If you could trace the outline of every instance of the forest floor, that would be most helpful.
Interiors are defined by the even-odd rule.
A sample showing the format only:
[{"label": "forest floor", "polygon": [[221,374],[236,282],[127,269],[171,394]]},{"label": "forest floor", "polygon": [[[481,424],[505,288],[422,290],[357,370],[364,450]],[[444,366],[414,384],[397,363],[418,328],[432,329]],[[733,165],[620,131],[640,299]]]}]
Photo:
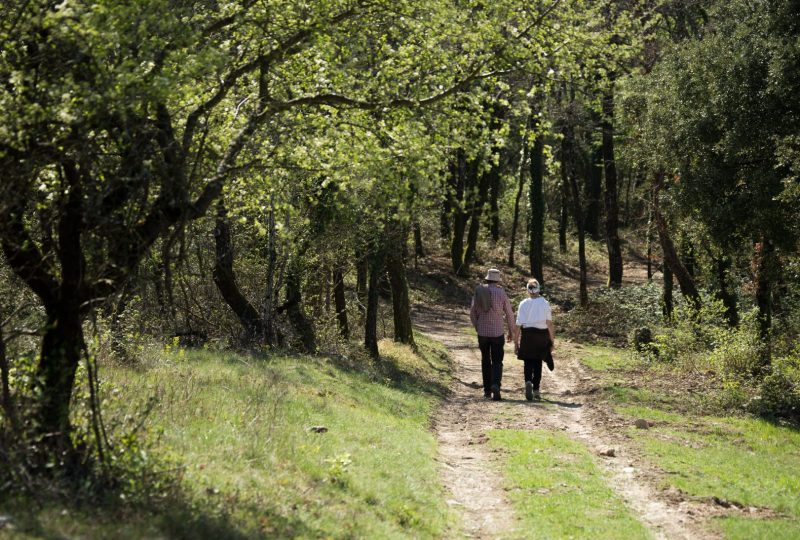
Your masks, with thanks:
[{"label": "forest floor", "polygon": [[[478,274],[462,280],[445,277],[446,261],[428,258],[426,274],[417,278],[415,286],[424,289],[433,284],[439,294],[435,302],[420,302],[414,307],[417,329],[448,347],[454,362],[454,375],[450,392],[435,417],[433,427],[439,446],[440,475],[448,494],[447,504],[462,518],[462,529],[451,531],[451,537],[488,538],[791,538],[798,533],[798,494],[772,499],[763,492],[785,493],[789,468],[800,464],[800,439],[795,429],[769,426],[756,419],[746,426],[731,419],[691,414],[692,403],[704,393],[703,378],[688,381],[670,371],[644,371],[621,349],[587,343],[581,335],[557,337],[554,372],[543,370],[542,401],[526,401],[521,363],[506,343],[502,402],[484,400],[481,378],[480,355],[468,315],[469,292],[480,279]],[[747,467],[757,467],[734,453],[737,445],[754,457],[759,449],[743,440],[768,441],[771,447],[783,447],[773,467],[752,483]],[[567,267],[546,268],[547,290],[555,297],[571,297],[578,288]],[[523,269],[502,267],[509,296],[517,297],[524,284]],[[647,278],[644,264],[634,262],[626,270],[627,282],[643,284]],[[728,458],[742,469],[737,472],[719,460]],[[594,286],[602,285],[595,275]]]}]

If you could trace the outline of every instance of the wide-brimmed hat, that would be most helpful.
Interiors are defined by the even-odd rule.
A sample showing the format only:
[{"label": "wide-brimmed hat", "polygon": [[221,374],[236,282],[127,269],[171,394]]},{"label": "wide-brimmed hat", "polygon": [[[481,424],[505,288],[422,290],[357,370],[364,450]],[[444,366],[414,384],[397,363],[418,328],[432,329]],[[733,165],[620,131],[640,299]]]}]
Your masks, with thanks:
[{"label": "wide-brimmed hat", "polygon": [[497,282],[502,281],[502,276],[500,271],[494,268],[490,268],[487,272],[485,279],[486,281]]}]

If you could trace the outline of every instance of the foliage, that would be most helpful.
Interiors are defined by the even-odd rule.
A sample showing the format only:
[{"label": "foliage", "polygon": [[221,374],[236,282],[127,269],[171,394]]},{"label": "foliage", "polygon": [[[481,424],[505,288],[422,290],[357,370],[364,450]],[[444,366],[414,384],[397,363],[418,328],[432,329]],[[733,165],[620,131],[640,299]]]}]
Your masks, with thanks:
[{"label": "foliage", "polygon": [[[77,374],[81,383],[76,390],[73,409],[74,420],[73,441],[83,462],[80,468],[81,474],[70,474],[77,469],[53,461],[46,444],[34,429],[36,420],[31,408],[18,408],[16,426],[4,420],[0,434],[0,453],[4,459],[4,466],[0,471],[0,485],[15,489],[3,489],[0,503],[13,504],[18,497],[37,500],[43,504],[114,505],[120,501],[137,506],[154,505],[175,495],[178,484],[174,460],[159,448],[160,437],[158,432],[147,424],[155,401],[154,396],[123,397],[118,386],[107,384],[101,404],[104,416],[99,418],[93,405],[86,369],[82,367]],[[16,400],[20,403],[31,403],[34,398],[24,389],[33,387],[23,382],[34,377],[35,361],[26,363],[17,362],[13,373]],[[100,422],[101,438],[97,439],[96,422]]]},{"label": "foliage", "polygon": [[749,404],[749,409],[755,413],[765,416],[773,416],[793,419],[796,422],[800,422],[800,354],[796,350],[794,353],[788,356],[775,358],[769,372],[758,385],[758,393]]},{"label": "foliage", "polygon": [[717,2],[710,16],[711,22],[700,38],[680,43],[669,52],[650,75],[641,79],[647,102],[640,126],[639,141],[648,151],[641,159],[653,170],[675,171],[674,186],[683,208],[695,210],[714,238],[727,246],[761,233],[785,245],[791,245],[790,234],[792,207],[781,202],[781,192],[793,182],[786,174],[787,170],[778,166],[783,137],[794,131],[792,126],[794,102],[784,97],[797,91],[797,78],[792,70],[776,70],[777,65],[790,66],[785,63],[797,29],[780,21],[792,9],[791,2],[763,1],[753,5],[743,2]]},{"label": "foliage", "polygon": [[595,340],[606,340],[618,345],[626,343],[631,332],[642,327],[654,328],[662,322],[660,289],[653,283],[641,285],[630,285],[618,289],[604,288],[593,291],[589,305],[585,307],[576,307],[559,320],[559,326],[563,327],[570,335],[587,336]]}]

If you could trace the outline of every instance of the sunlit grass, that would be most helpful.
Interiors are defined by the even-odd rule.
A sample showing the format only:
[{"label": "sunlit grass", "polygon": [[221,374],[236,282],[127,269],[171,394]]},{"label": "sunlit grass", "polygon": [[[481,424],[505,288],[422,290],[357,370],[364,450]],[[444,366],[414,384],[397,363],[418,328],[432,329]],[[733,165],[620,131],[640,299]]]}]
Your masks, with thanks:
[{"label": "sunlit grass", "polygon": [[503,471],[510,498],[521,520],[515,538],[575,538],[620,539],[622,530],[626,539],[651,538],[649,531],[634,516],[607,484],[600,470],[585,446],[562,433],[539,430],[526,431],[494,430],[489,433],[492,446],[505,451]]},{"label": "sunlit grass", "polygon": [[654,423],[650,430],[628,430],[651,464],[665,472],[663,483],[681,490],[691,496],[710,499],[716,497],[744,507],[767,508],[786,518],[771,520],[733,517],[716,520],[717,527],[729,538],[800,538],[800,459],[800,432],[792,428],[777,426],[761,419],[747,418],[727,418],[681,415],[641,406],[618,407],[617,411],[632,418],[643,418]]},{"label": "sunlit grass", "polygon": [[630,354],[623,349],[599,345],[581,345],[577,352],[579,358],[581,362],[590,368],[597,371],[606,371],[630,366],[633,362]]},{"label": "sunlit grass", "polygon": [[681,490],[691,497],[711,500],[714,496],[745,507],[764,508],[779,515],[778,519],[760,519],[754,516],[728,517],[713,520],[713,526],[727,538],[800,538],[800,439],[800,432],[790,427],[781,427],[757,418],[705,416],[694,411],[690,403],[697,403],[699,396],[687,394],[653,385],[642,379],[650,374],[663,378],[688,376],[673,367],[649,364],[645,372],[641,372],[643,366],[633,361],[627,351],[608,347],[586,346],[580,349],[579,358],[603,383],[603,394],[617,413],[633,421],[642,418],[653,424],[649,430],[629,428],[627,433],[654,468],[665,472],[661,483]]},{"label": "sunlit grass", "polygon": [[265,358],[206,351],[167,354],[146,369],[109,368],[103,373],[119,387],[119,397],[123,403],[137,403],[143,395],[158,395],[158,404],[149,422],[163,432],[160,446],[172,454],[181,466],[187,501],[182,511],[166,508],[142,514],[131,511],[109,517],[90,511],[44,510],[26,526],[29,537],[139,538],[144,537],[194,538],[284,538],[291,537],[376,538],[432,538],[442,536],[453,524],[439,480],[436,462],[436,441],[428,426],[449,372],[449,363],[441,348],[422,337],[419,355],[391,341],[381,341],[382,363],[362,371],[344,369],[324,358],[275,355]]}]

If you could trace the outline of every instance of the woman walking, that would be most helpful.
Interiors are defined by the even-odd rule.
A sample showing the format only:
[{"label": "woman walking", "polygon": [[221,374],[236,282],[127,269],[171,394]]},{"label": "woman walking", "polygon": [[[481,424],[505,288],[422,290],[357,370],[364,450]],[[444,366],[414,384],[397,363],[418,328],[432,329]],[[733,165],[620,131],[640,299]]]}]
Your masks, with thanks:
[{"label": "woman walking", "polygon": [[515,348],[518,358],[524,361],[525,396],[527,400],[540,399],[540,384],[542,373],[542,361],[546,362],[549,369],[553,371],[553,364],[551,350],[555,342],[555,335],[550,303],[540,295],[540,283],[535,279],[530,279],[527,285],[529,297],[520,303],[516,320],[516,324],[519,328],[515,340]]},{"label": "woman walking", "polygon": [[514,316],[509,299],[500,284],[502,275],[498,269],[488,269],[484,284],[477,287],[472,302],[470,313],[471,321],[478,335],[478,340],[481,356],[484,396],[497,401],[501,400],[500,388],[502,379],[504,348],[504,317],[509,330],[507,341],[511,342],[515,337]]}]

